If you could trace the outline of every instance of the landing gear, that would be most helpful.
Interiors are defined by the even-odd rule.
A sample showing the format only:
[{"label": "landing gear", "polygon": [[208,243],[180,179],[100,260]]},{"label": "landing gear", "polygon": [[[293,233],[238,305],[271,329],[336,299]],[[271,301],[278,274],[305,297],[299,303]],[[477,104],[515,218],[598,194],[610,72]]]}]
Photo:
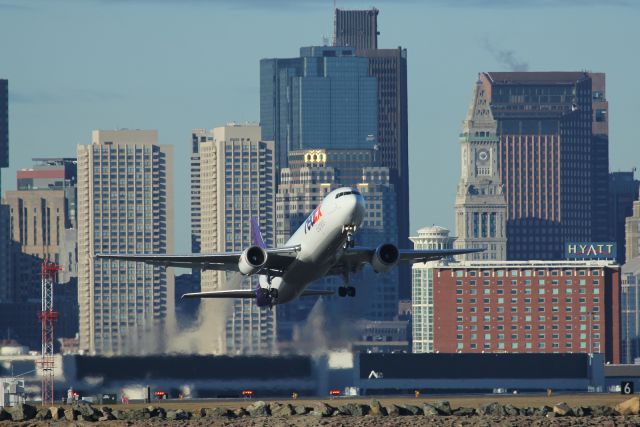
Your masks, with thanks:
[{"label": "landing gear", "polygon": [[338,288],[338,295],[341,297],[347,297],[345,296],[351,297],[355,297],[356,293],[356,291],[355,287],[349,286],[342,286]]},{"label": "landing gear", "polygon": [[355,245],[355,241],[353,237],[353,233],[348,233],[347,236],[347,240],[345,244],[346,246],[346,248],[353,248]]},{"label": "landing gear", "polygon": [[273,300],[277,300],[278,296],[278,289],[274,288],[270,288],[272,289],[269,289],[269,295]]},{"label": "landing gear", "polygon": [[347,225],[343,226],[343,232],[346,232],[346,240],[344,244],[344,248],[352,248],[356,245],[355,244],[354,234],[356,230],[356,226],[352,225]]}]

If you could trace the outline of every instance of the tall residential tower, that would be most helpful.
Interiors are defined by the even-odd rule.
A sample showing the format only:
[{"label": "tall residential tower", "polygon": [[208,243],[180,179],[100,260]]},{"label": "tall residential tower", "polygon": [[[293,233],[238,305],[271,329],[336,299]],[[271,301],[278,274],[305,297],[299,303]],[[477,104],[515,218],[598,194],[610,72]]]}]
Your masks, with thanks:
[{"label": "tall residential tower", "polygon": [[[201,251],[207,253],[243,250],[252,245],[250,225],[252,216],[257,219],[267,246],[273,246],[274,238],[275,185],[274,144],[270,141],[262,141],[260,125],[255,124],[231,124],[213,129],[211,139],[199,144],[200,169]],[[221,307],[213,307],[212,301],[203,301],[203,310],[214,309],[225,314],[209,321],[205,314],[204,320],[212,323],[212,328],[224,326],[224,330],[212,330],[212,340],[223,341],[212,351],[230,354],[262,354],[275,352],[275,318],[274,311],[258,307],[252,299],[236,299]],[[257,284],[257,277],[245,277],[217,271],[202,272],[201,291],[225,289],[227,283],[240,279],[242,284],[236,284],[232,287],[254,288]]]},{"label": "tall residential tower", "polygon": [[134,130],[118,130],[114,131],[94,130],[91,144],[77,146],[78,166],[78,299],[80,307],[80,349],[91,354],[120,354],[162,351],[160,338],[167,323],[171,324],[174,319],[173,290],[173,272],[162,267],[121,261],[95,259],[97,253],[169,253],[173,251],[173,210],[172,147],[158,144],[156,131]]}]

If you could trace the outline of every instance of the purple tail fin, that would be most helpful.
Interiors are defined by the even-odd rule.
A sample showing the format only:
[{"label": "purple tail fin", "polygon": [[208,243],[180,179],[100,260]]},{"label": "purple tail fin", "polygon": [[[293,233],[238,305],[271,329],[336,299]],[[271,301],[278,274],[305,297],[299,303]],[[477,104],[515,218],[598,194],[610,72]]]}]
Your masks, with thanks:
[{"label": "purple tail fin", "polygon": [[266,249],[266,245],[263,238],[261,233],[259,227],[256,217],[252,217],[251,220],[251,233],[252,245],[258,246],[264,249]]}]

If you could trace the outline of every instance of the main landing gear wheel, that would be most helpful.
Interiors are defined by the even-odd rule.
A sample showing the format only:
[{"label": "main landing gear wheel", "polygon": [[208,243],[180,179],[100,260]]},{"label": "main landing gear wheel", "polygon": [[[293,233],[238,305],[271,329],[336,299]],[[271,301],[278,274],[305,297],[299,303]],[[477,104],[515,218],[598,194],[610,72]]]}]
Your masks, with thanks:
[{"label": "main landing gear wheel", "polygon": [[355,287],[350,286],[346,287],[342,286],[338,288],[338,294],[340,297],[344,297],[348,296],[351,297],[355,297],[356,293],[356,291]]}]

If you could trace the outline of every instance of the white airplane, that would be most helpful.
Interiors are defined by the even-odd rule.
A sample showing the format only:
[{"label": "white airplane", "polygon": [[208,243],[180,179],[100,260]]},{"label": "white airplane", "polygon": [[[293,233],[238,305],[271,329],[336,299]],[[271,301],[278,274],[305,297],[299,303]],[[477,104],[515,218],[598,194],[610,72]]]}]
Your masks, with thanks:
[{"label": "white airplane", "polygon": [[[301,296],[312,296],[331,295],[333,291],[305,289],[311,282],[329,275],[342,275],[348,285],[349,275],[359,271],[368,263],[377,273],[388,272],[400,262],[414,263],[435,260],[448,256],[482,251],[482,249],[405,250],[388,243],[381,244],[377,248],[359,247],[354,246],[354,235],[362,223],[365,215],[365,204],[363,196],[353,188],[343,187],[330,192],[282,248],[267,248],[254,217],[251,221],[252,246],[241,252],[179,255],[161,254],[97,254],[98,258],[141,262],[170,267],[192,268],[238,272],[246,276],[259,275],[259,283],[255,289],[224,290],[184,294],[182,298],[255,298],[258,306],[268,307],[289,302]],[[343,286],[338,289],[339,297],[355,296],[357,290],[352,286]]]}]

